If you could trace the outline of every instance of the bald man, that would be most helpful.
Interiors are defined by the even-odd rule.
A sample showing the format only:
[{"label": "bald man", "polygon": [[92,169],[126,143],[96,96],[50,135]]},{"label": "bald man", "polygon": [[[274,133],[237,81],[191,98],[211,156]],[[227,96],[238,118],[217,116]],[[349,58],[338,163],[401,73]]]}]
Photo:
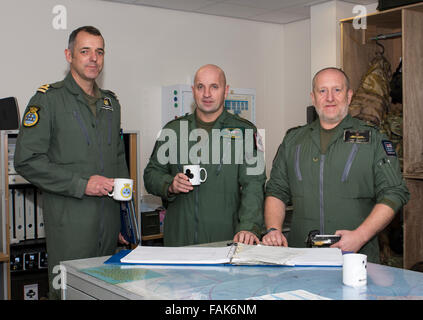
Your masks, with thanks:
[{"label": "bald man", "polygon": [[[252,123],[236,115],[231,114],[224,109],[224,102],[229,90],[223,70],[215,65],[205,65],[198,69],[195,75],[192,91],[196,105],[194,112],[169,122],[162,130],[144,173],[145,186],[148,192],[161,197],[167,209],[164,225],[164,246],[180,246],[228,240],[249,244],[258,243],[263,223],[264,184],[266,179],[262,146],[256,142],[257,130]],[[183,165],[198,164],[207,171],[207,179],[199,185],[192,185],[189,179],[189,173],[183,171]]]},{"label": "bald man", "polygon": [[[306,238],[309,232],[316,229],[322,234],[336,234],[341,236],[341,240],[333,245],[344,251],[359,252],[367,255],[370,262],[379,262],[379,250],[377,234],[388,225],[396,213],[409,200],[409,193],[401,174],[397,157],[392,142],[375,128],[358,119],[352,118],[347,112],[353,93],[349,85],[348,77],[342,70],[333,67],[320,70],[313,78],[311,98],[320,118],[311,123],[288,131],[275,157],[269,181],[266,186],[265,217],[267,232],[261,241],[267,245],[279,245],[295,247],[304,247]],[[294,209],[290,230],[287,240],[281,232],[285,216],[285,206],[292,201]]]}]

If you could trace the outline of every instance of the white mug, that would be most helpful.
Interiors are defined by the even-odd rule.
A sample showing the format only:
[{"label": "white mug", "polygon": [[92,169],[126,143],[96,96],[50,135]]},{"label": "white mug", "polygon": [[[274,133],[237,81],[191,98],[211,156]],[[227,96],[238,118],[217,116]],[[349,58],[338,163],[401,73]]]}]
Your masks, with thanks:
[{"label": "white mug", "polygon": [[354,287],[358,287],[363,286],[367,284],[367,256],[363,254],[348,253],[343,255],[343,284],[349,286]]},{"label": "white mug", "polygon": [[[207,172],[205,168],[202,168],[198,165],[184,165],[183,168],[183,172],[189,179],[192,185],[199,185],[207,180]],[[204,171],[204,179],[201,179],[201,171]]]},{"label": "white mug", "polygon": [[114,181],[114,186],[113,191],[112,193],[108,193],[109,196],[118,201],[128,201],[132,199],[133,185],[133,181],[132,179],[120,178],[115,178]]}]

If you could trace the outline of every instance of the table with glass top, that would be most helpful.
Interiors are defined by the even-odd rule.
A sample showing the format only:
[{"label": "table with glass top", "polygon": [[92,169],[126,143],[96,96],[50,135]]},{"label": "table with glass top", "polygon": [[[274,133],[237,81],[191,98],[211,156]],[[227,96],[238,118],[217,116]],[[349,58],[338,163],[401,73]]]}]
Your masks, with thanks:
[{"label": "table with glass top", "polygon": [[423,273],[371,263],[367,264],[367,285],[359,288],[354,288],[343,285],[342,280],[342,267],[298,267],[276,266],[250,266],[216,265],[205,266],[133,265],[105,264],[109,256],[61,262],[62,278],[64,282],[62,293],[62,298],[67,300],[78,299],[156,299],[179,300],[208,300],[281,299],[306,299],[365,300],[407,299],[423,299]]}]

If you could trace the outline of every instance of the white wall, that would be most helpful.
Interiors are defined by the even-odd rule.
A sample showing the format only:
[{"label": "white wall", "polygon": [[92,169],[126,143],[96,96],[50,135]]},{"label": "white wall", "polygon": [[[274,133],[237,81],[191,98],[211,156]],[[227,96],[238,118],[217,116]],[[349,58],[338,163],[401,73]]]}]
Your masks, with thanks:
[{"label": "white wall", "polygon": [[283,110],[286,121],[287,129],[296,126],[301,125],[306,123],[306,107],[311,104],[309,95],[311,86],[310,75],[311,65],[310,38],[311,40],[310,25],[310,20],[304,20],[284,25],[285,39],[284,45],[285,57],[284,64],[285,82],[285,89],[284,98],[285,104]]},{"label": "white wall", "polygon": [[63,0],[59,2],[67,8],[67,30],[55,30],[51,24],[55,16],[51,10],[58,4],[57,0],[2,0],[0,6],[1,74],[0,97],[16,96],[22,114],[30,98],[40,85],[61,80],[69,70],[63,52],[67,44],[68,36],[72,30],[82,25],[94,25],[100,29],[106,41],[105,67],[98,84],[102,87],[114,91],[118,96],[122,106],[122,127],[127,130],[139,130],[141,134],[141,175],[150,155],[157,134],[161,126],[161,86],[189,82],[198,67],[207,63],[215,63],[225,70],[229,84],[234,87],[255,88],[257,93],[256,106],[256,123],[258,127],[266,129],[266,160],[268,173],[276,150],[286,130],[294,125],[305,123],[305,104],[304,97],[308,97],[308,81],[304,81],[309,75],[309,34],[308,21],[295,23],[285,26],[176,11],[91,0]]}]

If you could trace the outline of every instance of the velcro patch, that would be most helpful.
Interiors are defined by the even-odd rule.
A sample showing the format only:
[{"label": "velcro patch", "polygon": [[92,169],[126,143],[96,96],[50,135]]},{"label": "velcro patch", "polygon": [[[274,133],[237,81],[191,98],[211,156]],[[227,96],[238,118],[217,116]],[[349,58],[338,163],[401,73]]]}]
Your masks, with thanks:
[{"label": "velcro patch", "polygon": [[243,137],[243,132],[241,128],[223,128],[221,131],[221,136],[225,138],[238,139],[244,138]]},{"label": "velcro patch", "polygon": [[369,143],[371,139],[371,132],[368,130],[359,131],[357,130],[344,130],[344,142],[353,143]]},{"label": "velcro patch", "polygon": [[259,132],[258,131],[255,133],[254,134],[256,149],[263,152],[265,151],[264,142]]},{"label": "velcro patch", "polygon": [[38,112],[40,108],[35,106],[30,106],[29,109],[29,111],[24,115],[23,124],[26,127],[32,127],[36,125],[39,121],[39,116]]},{"label": "velcro patch", "polygon": [[388,140],[382,140],[382,143],[385,151],[388,156],[397,156],[395,149],[395,148],[392,142]]},{"label": "velcro patch", "polygon": [[103,104],[101,108],[107,110],[113,111],[112,102],[111,104],[111,99],[108,97],[104,97],[103,100]]}]

